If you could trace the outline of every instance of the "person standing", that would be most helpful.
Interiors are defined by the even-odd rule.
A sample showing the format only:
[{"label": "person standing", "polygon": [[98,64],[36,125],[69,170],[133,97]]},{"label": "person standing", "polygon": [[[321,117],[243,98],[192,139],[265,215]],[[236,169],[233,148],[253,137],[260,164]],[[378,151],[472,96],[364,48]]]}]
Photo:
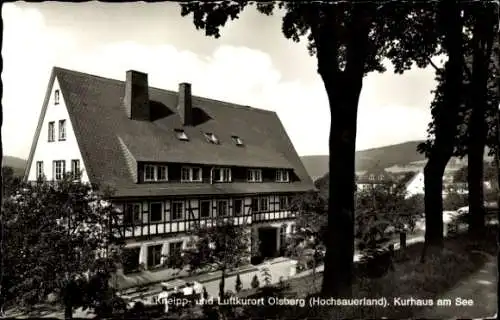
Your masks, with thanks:
[{"label": "person standing", "polygon": [[158,296],[158,303],[164,305],[164,312],[167,313],[168,313],[169,309],[168,296],[169,296],[168,291],[166,287],[163,287],[162,291]]}]

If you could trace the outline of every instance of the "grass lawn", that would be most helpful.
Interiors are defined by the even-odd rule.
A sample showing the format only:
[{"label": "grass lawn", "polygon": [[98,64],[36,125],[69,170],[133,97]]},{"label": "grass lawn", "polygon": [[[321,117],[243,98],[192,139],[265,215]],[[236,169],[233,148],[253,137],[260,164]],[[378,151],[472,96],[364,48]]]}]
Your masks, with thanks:
[{"label": "grass lawn", "polygon": [[[378,279],[357,278],[353,286],[353,295],[357,298],[378,298],[385,297],[388,303],[388,307],[372,306],[336,307],[329,306],[323,307],[303,307],[250,307],[245,310],[245,317],[300,318],[341,319],[350,318],[410,318],[422,311],[424,307],[414,306],[394,306],[394,298],[436,299],[445,293],[462,280],[481,268],[488,259],[486,255],[475,252],[477,250],[496,256],[496,227],[489,227],[483,238],[478,241],[471,240],[466,233],[445,240],[445,248],[441,254],[428,257],[425,263],[420,263],[420,259],[423,243],[418,243],[407,247],[405,260],[400,257],[395,262],[395,270]],[[284,294],[289,297],[305,297],[314,294],[319,291],[322,280],[322,274],[318,273],[314,282],[312,276],[294,279],[288,282],[290,286]]]}]

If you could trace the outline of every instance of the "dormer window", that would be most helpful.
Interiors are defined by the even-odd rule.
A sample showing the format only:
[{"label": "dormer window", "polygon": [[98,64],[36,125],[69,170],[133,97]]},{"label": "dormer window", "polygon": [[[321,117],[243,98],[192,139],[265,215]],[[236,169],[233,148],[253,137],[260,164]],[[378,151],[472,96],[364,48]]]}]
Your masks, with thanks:
[{"label": "dormer window", "polygon": [[215,169],[214,170],[214,181],[219,182],[231,182],[232,178],[231,177],[231,169],[229,168],[217,168]]},{"label": "dormer window", "polygon": [[211,143],[215,144],[219,144],[219,139],[214,135],[216,134],[210,133],[204,133],[205,136],[207,140]]},{"label": "dormer window", "polygon": [[250,182],[262,182],[262,171],[259,169],[248,169],[247,174],[247,181]]},{"label": "dormer window", "polygon": [[241,138],[237,136],[232,136],[233,141],[234,141],[237,146],[243,146],[243,142]]},{"label": "dormer window", "polygon": [[276,173],[276,182],[288,182],[289,180],[289,172],[286,170],[277,170]]},{"label": "dormer window", "polygon": [[189,137],[187,135],[184,131],[185,130],[179,129],[175,129],[174,132],[175,130],[176,137],[180,140],[185,141],[189,141]]},{"label": "dormer window", "polygon": [[202,169],[197,167],[182,167],[181,170],[181,182],[201,182],[202,180]]},{"label": "dormer window", "polygon": [[161,165],[154,165],[148,164],[144,166],[144,181],[168,181],[168,170],[167,166]]},{"label": "dormer window", "polygon": [[59,90],[55,90],[54,95],[54,104],[57,105],[59,104],[60,92]]}]

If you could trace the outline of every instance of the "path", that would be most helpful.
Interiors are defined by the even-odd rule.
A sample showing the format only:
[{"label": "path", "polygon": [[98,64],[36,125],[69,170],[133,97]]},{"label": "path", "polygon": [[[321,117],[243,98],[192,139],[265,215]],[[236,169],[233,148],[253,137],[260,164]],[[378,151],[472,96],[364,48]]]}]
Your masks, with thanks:
[{"label": "path", "polygon": [[[444,307],[431,307],[423,311],[416,319],[483,319],[494,316],[497,311],[497,267],[495,257],[489,257],[488,262],[478,271],[466,279],[460,282],[452,289],[440,298],[452,300],[452,306]],[[457,306],[455,302],[457,298],[462,299],[470,299],[472,305],[468,306]]]}]

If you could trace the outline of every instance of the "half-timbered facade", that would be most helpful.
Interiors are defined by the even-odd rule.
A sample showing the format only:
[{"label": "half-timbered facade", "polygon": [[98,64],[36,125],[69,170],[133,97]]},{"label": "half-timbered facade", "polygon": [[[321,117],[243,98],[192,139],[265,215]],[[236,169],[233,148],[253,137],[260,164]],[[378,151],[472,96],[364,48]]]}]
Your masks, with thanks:
[{"label": "half-timbered facade", "polygon": [[315,188],[275,112],[193,96],[190,83],[180,83],[178,92],[149,87],[147,74],[135,71],[127,71],[125,81],[109,79],[55,67],[52,73],[28,161],[25,179],[32,181],[42,177],[57,181],[67,172],[82,171],[81,181],[112,187],[114,191],[111,202],[123,212],[122,233],[127,242],[128,269],[136,269],[142,265],[146,270],[163,265],[165,257],[187,246],[189,230],[196,224],[211,224],[217,216],[231,219],[252,229],[254,239],[261,244],[258,254],[264,257],[278,255],[287,234],[293,232],[295,212],[288,209],[292,196]]}]

